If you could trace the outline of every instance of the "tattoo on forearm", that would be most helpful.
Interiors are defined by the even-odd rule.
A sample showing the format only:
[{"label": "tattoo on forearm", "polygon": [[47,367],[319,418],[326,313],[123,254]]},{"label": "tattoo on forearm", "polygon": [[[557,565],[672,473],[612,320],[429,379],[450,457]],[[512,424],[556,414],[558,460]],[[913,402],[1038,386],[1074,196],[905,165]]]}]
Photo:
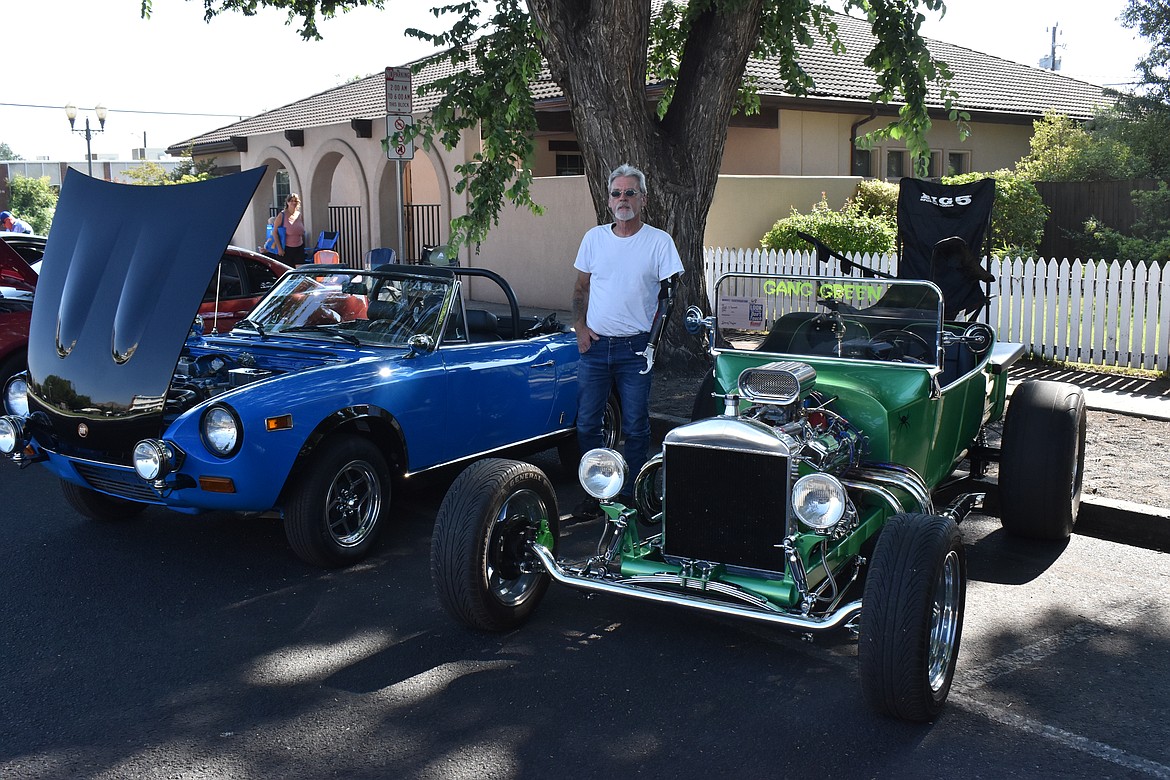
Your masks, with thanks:
[{"label": "tattoo on forearm", "polygon": [[583,291],[579,289],[574,290],[572,300],[572,310],[575,322],[584,322],[587,309],[587,294]]}]

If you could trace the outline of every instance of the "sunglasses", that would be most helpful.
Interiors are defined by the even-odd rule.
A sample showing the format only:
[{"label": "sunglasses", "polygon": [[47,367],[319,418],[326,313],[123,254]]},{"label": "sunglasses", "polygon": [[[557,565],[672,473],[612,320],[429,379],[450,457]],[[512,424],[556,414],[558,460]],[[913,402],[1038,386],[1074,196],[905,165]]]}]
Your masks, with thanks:
[{"label": "sunglasses", "polygon": [[624,190],[613,190],[608,194],[613,198],[618,198],[624,195],[626,198],[631,198],[641,194],[639,189],[626,189]]}]

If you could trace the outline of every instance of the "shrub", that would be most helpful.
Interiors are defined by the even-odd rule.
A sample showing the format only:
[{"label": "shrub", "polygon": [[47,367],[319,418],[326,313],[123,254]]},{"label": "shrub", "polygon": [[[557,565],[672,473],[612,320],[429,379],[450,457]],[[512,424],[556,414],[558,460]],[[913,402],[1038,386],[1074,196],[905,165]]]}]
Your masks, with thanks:
[{"label": "shrub", "polygon": [[1166,264],[1170,259],[1170,189],[1165,182],[1160,182],[1157,190],[1132,192],[1136,216],[1130,235],[1124,235],[1093,218],[1086,221],[1083,232],[1076,235],[1087,256],[1098,259],[1119,259],[1150,264]]},{"label": "shrub", "polygon": [[29,223],[37,234],[47,235],[50,229],[58,197],[57,192],[53,188],[48,177],[35,178],[16,175],[10,180],[10,203],[8,209]]},{"label": "shrub", "polygon": [[761,240],[762,247],[776,250],[807,251],[812,248],[795,234],[799,231],[812,235],[842,254],[858,253],[881,254],[893,251],[896,233],[889,219],[861,214],[852,202],[848,202],[842,211],[835,211],[830,208],[824,195],[812,208],[811,213],[801,214],[794,207],[790,216],[777,221]]},{"label": "shrub", "polygon": [[942,184],[961,184],[975,181],[991,176],[996,180],[996,197],[991,220],[992,250],[994,254],[1014,256],[1034,256],[1044,235],[1044,228],[1049,212],[1033,182],[1010,170],[1002,169],[991,173],[971,173],[942,178]]},{"label": "shrub", "polygon": [[864,179],[859,183],[857,192],[850,200],[851,205],[859,214],[886,219],[892,224],[896,224],[896,218],[899,187],[895,184],[876,179]]}]

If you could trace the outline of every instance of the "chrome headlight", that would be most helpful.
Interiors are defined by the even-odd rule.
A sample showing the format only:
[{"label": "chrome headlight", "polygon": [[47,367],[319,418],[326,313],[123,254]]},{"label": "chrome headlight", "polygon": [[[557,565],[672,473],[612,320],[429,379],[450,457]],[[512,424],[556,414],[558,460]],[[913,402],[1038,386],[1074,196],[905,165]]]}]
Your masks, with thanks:
[{"label": "chrome headlight", "polygon": [[22,417],[27,416],[29,412],[27,395],[28,389],[27,376],[23,374],[12,377],[4,387],[4,402],[5,410],[10,414]]},{"label": "chrome headlight", "polygon": [[24,445],[24,435],[23,426],[20,418],[12,416],[1,416],[0,421],[0,453],[8,455],[14,453]]},{"label": "chrome headlight", "polygon": [[578,471],[579,481],[586,492],[591,496],[600,500],[610,500],[619,493],[626,479],[628,472],[628,465],[622,456],[616,451],[603,448],[596,448],[585,453],[580,462]]},{"label": "chrome headlight", "polygon": [[834,477],[828,474],[814,473],[799,478],[793,485],[792,496],[793,510],[801,523],[815,530],[824,532],[833,528],[843,517],[848,505],[847,494],[843,485]]},{"label": "chrome headlight", "polygon": [[177,470],[179,463],[177,452],[168,442],[154,439],[149,439],[138,442],[133,451],[133,466],[136,473],[144,480],[151,481],[162,479]]},{"label": "chrome headlight", "polygon": [[238,418],[232,409],[226,406],[218,405],[210,407],[204,414],[201,425],[201,432],[204,443],[210,452],[220,457],[229,457],[238,451],[242,436],[242,428]]}]

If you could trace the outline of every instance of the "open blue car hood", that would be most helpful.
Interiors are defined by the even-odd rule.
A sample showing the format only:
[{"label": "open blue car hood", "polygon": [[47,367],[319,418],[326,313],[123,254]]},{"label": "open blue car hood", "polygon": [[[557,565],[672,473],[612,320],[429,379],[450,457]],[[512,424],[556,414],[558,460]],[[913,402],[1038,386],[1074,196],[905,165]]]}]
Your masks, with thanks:
[{"label": "open blue car hood", "polygon": [[167,391],[180,352],[212,275],[265,170],[260,168],[199,183],[170,186],[139,186],[112,183],[68,171],[44,255],[30,327],[28,356],[30,411],[47,414],[55,442],[94,450],[126,451],[140,438],[159,435]]}]

